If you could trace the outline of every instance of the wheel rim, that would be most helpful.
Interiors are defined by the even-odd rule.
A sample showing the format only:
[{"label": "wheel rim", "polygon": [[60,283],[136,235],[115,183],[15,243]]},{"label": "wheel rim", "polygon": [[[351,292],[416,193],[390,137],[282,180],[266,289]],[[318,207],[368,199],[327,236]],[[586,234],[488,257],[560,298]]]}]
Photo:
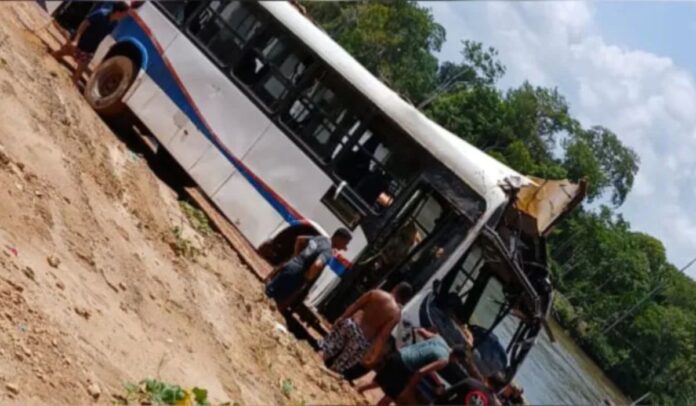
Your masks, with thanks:
[{"label": "wheel rim", "polygon": [[116,93],[120,86],[124,78],[123,72],[119,69],[110,69],[101,76],[97,84],[96,89],[98,99],[108,98],[112,96]]},{"label": "wheel rim", "polygon": [[95,108],[105,108],[120,100],[127,89],[130,82],[130,72],[127,66],[123,66],[124,62],[120,60],[119,56],[102,65],[95,73],[86,93],[91,105]]}]

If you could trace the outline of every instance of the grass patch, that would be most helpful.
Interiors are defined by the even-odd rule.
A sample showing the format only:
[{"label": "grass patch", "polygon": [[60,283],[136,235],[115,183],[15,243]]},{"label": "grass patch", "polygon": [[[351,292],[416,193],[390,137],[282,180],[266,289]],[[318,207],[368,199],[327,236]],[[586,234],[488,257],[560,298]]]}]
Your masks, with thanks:
[{"label": "grass patch", "polygon": [[201,250],[195,247],[193,243],[182,235],[183,230],[180,227],[176,226],[171,229],[173,239],[169,239],[169,244],[172,249],[176,255],[191,259],[195,259],[197,257],[202,253]]},{"label": "grass patch", "polygon": [[291,394],[295,391],[295,387],[293,383],[290,379],[285,379],[280,382],[280,390],[283,395],[288,398],[290,398]]},{"label": "grass patch", "polygon": [[[118,396],[120,403],[124,405],[139,404],[164,405],[191,406],[211,406],[206,389],[195,387],[191,389],[185,389],[176,384],[167,383],[154,379],[145,379],[138,384],[128,383],[124,386],[125,392],[125,396]],[[230,405],[228,403],[223,403],[218,406]]]},{"label": "grass patch", "polygon": [[185,201],[180,201],[179,204],[182,211],[188,220],[192,227],[194,229],[203,235],[206,236],[212,233],[213,231],[207,216],[203,211],[196,207]]}]

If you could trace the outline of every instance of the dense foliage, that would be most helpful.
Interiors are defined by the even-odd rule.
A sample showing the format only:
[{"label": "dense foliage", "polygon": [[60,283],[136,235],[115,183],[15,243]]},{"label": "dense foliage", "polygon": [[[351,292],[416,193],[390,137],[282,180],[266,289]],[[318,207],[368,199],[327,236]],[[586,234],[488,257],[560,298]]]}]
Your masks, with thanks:
[{"label": "dense foliage", "polygon": [[541,177],[578,179],[587,176],[591,185],[586,205],[561,224],[550,239],[551,268],[559,294],[555,303],[558,319],[619,386],[634,399],[650,391],[651,403],[684,404],[696,396],[696,283],[667,262],[662,243],[651,236],[631,230],[630,225],[615,211],[625,200],[632,187],[639,164],[638,156],[610,130],[600,126],[585,128],[570,114],[568,103],[557,90],[535,86],[529,83],[502,92],[495,83],[505,72],[495,50],[470,41],[462,42],[462,61],[439,63],[435,55],[445,39],[445,29],[434,20],[430,11],[417,3],[402,0],[388,3],[306,3],[309,15],[373,73],[443,126],[520,172]]}]

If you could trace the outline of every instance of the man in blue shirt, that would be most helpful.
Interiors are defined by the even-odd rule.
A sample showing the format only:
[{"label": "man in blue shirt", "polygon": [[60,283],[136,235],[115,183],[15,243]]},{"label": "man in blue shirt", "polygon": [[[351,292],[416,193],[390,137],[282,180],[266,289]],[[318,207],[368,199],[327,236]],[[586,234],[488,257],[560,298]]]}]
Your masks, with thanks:
[{"label": "man in blue shirt", "polygon": [[109,8],[100,8],[91,13],[80,25],[72,41],[70,41],[52,54],[55,58],[60,59],[68,55],[73,56],[77,63],[77,67],[73,75],[73,82],[77,85],[85,69],[93,57],[96,50],[103,39],[115,28],[119,21],[127,16],[129,7],[125,2],[116,2]]},{"label": "man in blue shirt", "polygon": [[299,299],[299,296],[308,285],[312,284],[324,268],[338,252],[346,249],[352,237],[349,231],[344,228],[339,228],[330,239],[322,235],[313,237],[301,236],[297,238],[295,246],[295,256],[283,265],[276,274],[272,276],[266,286],[266,295],[277,301],[279,310],[284,311]]}]

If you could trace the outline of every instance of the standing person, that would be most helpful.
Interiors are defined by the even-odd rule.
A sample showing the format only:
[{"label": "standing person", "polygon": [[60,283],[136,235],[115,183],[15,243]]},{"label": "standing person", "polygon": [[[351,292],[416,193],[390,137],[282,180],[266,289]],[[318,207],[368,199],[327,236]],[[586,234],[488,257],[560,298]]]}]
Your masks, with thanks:
[{"label": "standing person", "polygon": [[68,55],[73,56],[77,63],[77,67],[73,75],[73,81],[77,86],[81,77],[86,68],[93,57],[96,50],[103,39],[112,32],[120,20],[127,16],[129,8],[125,2],[116,2],[109,8],[99,8],[91,13],[79,26],[73,40],[68,42],[59,49],[51,53],[55,58],[60,59]]},{"label": "standing person", "polygon": [[266,294],[277,301],[280,310],[284,311],[295,302],[308,285],[314,281],[329,262],[338,252],[346,249],[352,237],[349,231],[344,228],[339,228],[330,239],[322,235],[313,237],[301,236],[295,240],[295,256],[282,266],[277,274],[273,276],[266,286]]},{"label": "standing person", "polygon": [[360,393],[378,386],[384,391],[385,395],[377,405],[385,406],[396,400],[397,404],[415,399],[415,391],[417,386],[423,378],[429,374],[442,369],[452,363],[462,363],[468,358],[473,341],[472,336],[467,336],[467,343],[455,345],[451,349],[442,336],[425,329],[420,328],[415,331],[425,340],[403,347],[386,357],[383,367],[377,373],[372,382],[357,388]]},{"label": "standing person", "polygon": [[342,316],[336,320],[330,333],[321,341],[320,346],[325,362],[330,369],[341,374],[361,362],[368,365],[373,364],[380,356],[386,342],[394,328],[401,319],[401,308],[411,297],[413,292],[410,284],[401,282],[390,293],[377,289],[366,292],[344,312]]}]

